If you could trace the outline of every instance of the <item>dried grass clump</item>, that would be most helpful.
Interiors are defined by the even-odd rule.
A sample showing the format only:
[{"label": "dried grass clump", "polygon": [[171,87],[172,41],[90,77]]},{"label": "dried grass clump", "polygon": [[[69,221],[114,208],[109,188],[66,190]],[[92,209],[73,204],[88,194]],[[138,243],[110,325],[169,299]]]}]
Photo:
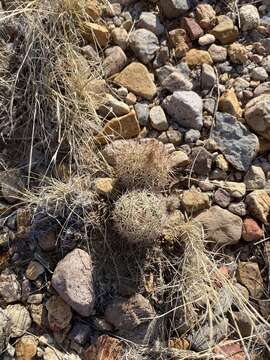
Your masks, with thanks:
[{"label": "dried grass clump", "polygon": [[128,190],[137,189],[162,190],[166,188],[172,179],[172,170],[170,160],[170,155],[164,145],[160,142],[156,140],[151,140],[149,141],[142,141],[138,142],[134,141],[127,142],[121,147],[121,151],[118,152],[115,158],[115,164],[114,168],[116,176],[118,179],[121,186]]},{"label": "dried grass clump", "polygon": [[113,218],[115,226],[118,232],[131,243],[147,244],[152,243],[162,235],[162,230],[166,216],[166,210],[164,200],[162,197],[146,191],[134,191],[122,195],[116,203],[113,212]]}]

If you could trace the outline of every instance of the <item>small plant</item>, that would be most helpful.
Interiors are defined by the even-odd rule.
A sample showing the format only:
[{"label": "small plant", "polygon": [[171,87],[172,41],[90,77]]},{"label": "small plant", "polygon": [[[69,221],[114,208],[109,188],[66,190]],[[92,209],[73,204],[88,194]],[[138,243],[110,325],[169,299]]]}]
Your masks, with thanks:
[{"label": "small plant", "polygon": [[152,243],[162,235],[162,230],[166,216],[166,209],[164,200],[162,197],[146,191],[134,191],[122,195],[115,205],[113,213],[113,218],[117,231],[131,243],[136,243],[147,244]]},{"label": "small plant", "polygon": [[170,155],[164,145],[160,142],[153,139],[153,140],[142,142],[130,141],[125,143],[121,149],[117,154],[115,158],[115,173],[121,186],[128,190],[139,189],[162,190],[169,184],[172,177],[172,170],[170,162]]}]

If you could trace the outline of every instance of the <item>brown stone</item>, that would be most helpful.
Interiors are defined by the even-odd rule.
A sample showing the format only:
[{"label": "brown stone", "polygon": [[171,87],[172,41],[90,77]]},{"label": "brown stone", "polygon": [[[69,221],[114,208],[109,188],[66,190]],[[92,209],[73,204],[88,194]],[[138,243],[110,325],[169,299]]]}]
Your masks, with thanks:
[{"label": "brown stone", "polygon": [[238,100],[236,95],[234,89],[228,89],[230,90],[226,90],[222,95],[219,102],[219,109],[223,112],[229,113],[230,114],[238,118],[241,118],[242,116],[243,111]]},{"label": "brown stone", "polygon": [[250,214],[257,219],[264,223],[268,223],[268,217],[270,209],[270,197],[266,191],[262,190],[256,190],[246,196],[246,203]]},{"label": "brown stone", "polygon": [[31,261],[28,266],[26,270],[26,277],[30,280],[34,281],[35,280],[41,275],[43,274],[45,270],[44,268],[39,262],[35,261]]},{"label": "brown stone", "polygon": [[99,5],[97,0],[87,0],[85,5],[84,9],[88,15],[91,19],[93,21],[98,19],[101,15],[102,14],[101,9]]},{"label": "brown stone", "polygon": [[263,281],[258,264],[254,262],[240,262],[238,266],[237,273],[237,280],[249,290],[250,295],[254,298],[259,298],[263,296],[264,292],[264,288]]},{"label": "brown stone", "polygon": [[191,40],[195,40],[201,37],[204,33],[203,29],[201,27],[196,21],[196,20],[192,18],[184,17],[182,20],[183,26],[186,30]]},{"label": "brown stone", "polygon": [[244,351],[243,351],[240,343],[236,342],[234,341],[236,340],[227,340],[215,346],[214,351],[215,354],[223,356],[224,359],[237,360],[245,360],[246,358]]},{"label": "brown stone", "polygon": [[92,345],[85,351],[84,358],[86,360],[120,360],[122,352],[122,348],[121,343],[119,340],[106,335],[102,335],[97,339],[96,343]]},{"label": "brown stone", "polygon": [[114,118],[107,122],[107,123],[101,132],[96,136],[96,140],[99,144],[103,145],[113,140],[120,139],[130,139],[138,136],[140,132],[140,127],[136,115],[135,111],[132,111],[128,114],[118,118]]},{"label": "brown stone", "polygon": [[264,233],[260,226],[259,225],[255,220],[251,218],[248,218],[244,220],[243,224],[242,239],[248,242],[254,241],[257,241],[263,238]]},{"label": "brown stone", "polygon": [[194,49],[192,49],[188,51],[186,55],[186,60],[187,64],[191,67],[194,67],[198,65],[207,64],[211,65],[213,63],[212,59],[210,55],[207,51]]},{"label": "brown stone", "polygon": [[131,92],[138,96],[140,96],[149,100],[153,99],[157,92],[157,89],[147,69],[143,64],[134,62],[129,65],[115,78],[115,82],[120,85],[125,87]]},{"label": "brown stone", "polygon": [[213,28],[215,26],[216,22],[216,13],[212,6],[208,4],[199,4],[196,8],[195,12],[196,18],[198,22],[202,29],[208,30]]},{"label": "brown stone", "polygon": [[230,19],[226,18],[213,28],[211,32],[216,38],[216,39],[220,41],[220,43],[224,45],[229,44],[234,42],[238,36],[239,32],[237,28],[233,23],[234,22]]},{"label": "brown stone", "polygon": [[63,301],[59,296],[53,296],[47,301],[46,306],[48,313],[48,319],[50,328],[55,332],[58,332],[68,327],[71,321],[72,317],[72,312],[70,306]]},{"label": "brown stone", "polygon": [[30,306],[29,308],[33,322],[41,328],[45,328],[45,327],[47,324],[47,312],[46,308],[44,304],[30,304]]},{"label": "brown stone", "polygon": [[109,32],[107,28],[105,26],[94,23],[88,22],[90,21],[86,21],[82,23],[82,30],[84,38],[91,43],[96,44],[103,48],[104,47],[108,44],[109,38]]},{"label": "brown stone", "polygon": [[37,343],[36,339],[32,336],[28,335],[24,335],[26,336],[21,337],[15,346],[16,354],[16,359],[19,360],[30,360],[34,358],[36,354],[37,350]]},{"label": "brown stone", "polygon": [[244,64],[247,62],[248,58],[248,51],[246,47],[246,46],[243,45],[238,43],[234,43],[230,45],[228,49],[228,54],[231,62],[237,64]]},{"label": "brown stone", "polygon": [[209,196],[205,193],[200,192],[196,190],[187,190],[183,192],[182,201],[182,205],[185,211],[189,214],[194,214],[202,210],[209,208]]},{"label": "brown stone", "polygon": [[114,75],[122,70],[125,66],[127,62],[127,58],[125,54],[122,49],[119,46],[115,46],[110,49],[110,53],[109,54],[105,59],[103,63],[103,67],[106,77],[109,77]]},{"label": "brown stone", "polygon": [[43,233],[45,234],[40,234],[40,236],[38,238],[38,244],[42,250],[46,251],[50,251],[54,250],[57,244],[57,237],[55,232],[51,230],[50,231]]}]

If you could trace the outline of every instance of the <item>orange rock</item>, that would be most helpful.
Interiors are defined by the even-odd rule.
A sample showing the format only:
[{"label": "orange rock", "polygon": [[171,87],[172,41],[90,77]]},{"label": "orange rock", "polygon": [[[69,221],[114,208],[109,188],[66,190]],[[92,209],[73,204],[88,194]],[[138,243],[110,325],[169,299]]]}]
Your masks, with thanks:
[{"label": "orange rock", "polygon": [[109,32],[107,28],[105,26],[94,23],[88,22],[90,21],[85,21],[82,25],[82,30],[84,38],[91,43],[97,43],[100,47],[104,47],[108,44],[109,38]]},{"label": "orange rock", "polygon": [[104,335],[99,337],[94,345],[92,345],[86,350],[84,358],[86,360],[118,360],[121,358],[122,348],[120,341],[114,338]]},{"label": "orange rock", "polygon": [[171,338],[168,345],[170,348],[174,348],[180,350],[188,350],[190,348],[190,344],[188,340],[184,338]]},{"label": "orange rock", "polygon": [[213,62],[211,57],[208,51],[200,50],[196,49],[192,49],[188,51],[186,55],[186,60],[187,64],[191,67],[194,67],[198,65],[207,64],[211,65]]},{"label": "orange rock", "polygon": [[238,118],[241,118],[242,116],[243,111],[238,100],[236,95],[234,89],[228,89],[228,90],[224,92],[220,99],[219,104],[219,109],[223,112],[229,113],[230,114]]},{"label": "orange rock", "polygon": [[256,241],[260,240],[263,236],[263,231],[259,225],[255,220],[251,218],[248,218],[244,220],[243,224],[242,239],[248,242],[252,241]]}]

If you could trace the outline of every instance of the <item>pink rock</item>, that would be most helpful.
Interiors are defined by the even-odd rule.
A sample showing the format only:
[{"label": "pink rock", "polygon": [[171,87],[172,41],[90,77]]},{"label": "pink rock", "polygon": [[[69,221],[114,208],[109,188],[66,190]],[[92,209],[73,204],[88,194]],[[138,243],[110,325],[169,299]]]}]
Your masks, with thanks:
[{"label": "pink rock", "polygon": [[190,18],[184,17],[182,21],[183,22],[183,26],[186,30],[191,40],[195,40],[201,37],[204,33],[204,32],[200,25],[194,19]]},{"label": "pink rock", "polygon": [[224,358],[232,360],[245,360],[246,358],[244,353],[242,349],[240,344],[236,342],[228,340],[221,343],[215,347],[214,352],[215,353],[218,355],[224,355]]},{"label": "pink rock", "polygon": [[255,220],[251,218],[248,218],[244,220],[243,225],[242,236],[243,240],[248,241],[246,242],[256,241],[260,240],[263,236],[264,235],[263,231],[259,225]]}]

